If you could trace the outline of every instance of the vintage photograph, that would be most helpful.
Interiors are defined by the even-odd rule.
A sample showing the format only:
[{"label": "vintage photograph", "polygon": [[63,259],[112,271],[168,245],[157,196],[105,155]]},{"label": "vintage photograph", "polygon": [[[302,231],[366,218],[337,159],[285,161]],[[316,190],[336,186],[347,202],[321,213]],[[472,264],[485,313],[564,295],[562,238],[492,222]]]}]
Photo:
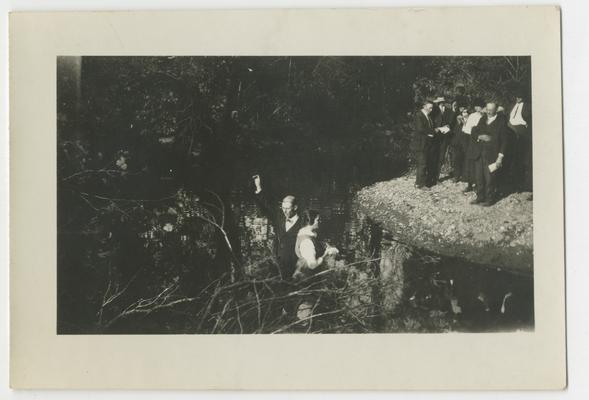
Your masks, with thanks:
[{"label": "vintage photograph", "polygon": [[531,56],[57,56],[57,76],[57,334],[282,334],[499,332],[534,331],[534,304]]}]

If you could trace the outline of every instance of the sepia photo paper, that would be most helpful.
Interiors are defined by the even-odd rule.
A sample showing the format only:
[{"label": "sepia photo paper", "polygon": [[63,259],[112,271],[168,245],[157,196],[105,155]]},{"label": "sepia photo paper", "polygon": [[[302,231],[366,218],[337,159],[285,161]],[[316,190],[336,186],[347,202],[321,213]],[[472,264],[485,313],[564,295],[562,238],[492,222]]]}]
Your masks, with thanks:
[{"label": "sepia photo paper", "polygon": [[563,156],[560,35],[560,11],[557,6],[388,9],[322,9],[89,12],[13,12],[10,16],[10,371],[12,388],[123,389],[246,389],[251,390],[562,389],[566,386]]}]

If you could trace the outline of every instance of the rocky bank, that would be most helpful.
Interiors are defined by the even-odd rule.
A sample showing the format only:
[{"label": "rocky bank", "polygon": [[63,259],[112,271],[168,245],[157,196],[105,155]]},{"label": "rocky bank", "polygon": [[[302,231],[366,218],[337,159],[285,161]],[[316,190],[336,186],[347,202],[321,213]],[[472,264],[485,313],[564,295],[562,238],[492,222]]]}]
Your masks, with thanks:
[{"label": "rocky bank", "polygon": [[518,272],[531,274],[533,270],[533,231],[532,216],[533,204],[530,193],[514,193],[502,199],[489,208],[468,203],[474,197],[474,193],[462,193],[466,184],[445,181],[427,190],[414,189],[414,177],[407,176],[379,183],[362,189],[358,194],[358,204],[362,212],[381,225],[396,240],[409,246],[429,251],[442,256],[459,258],[478,264],[502,268]]}]

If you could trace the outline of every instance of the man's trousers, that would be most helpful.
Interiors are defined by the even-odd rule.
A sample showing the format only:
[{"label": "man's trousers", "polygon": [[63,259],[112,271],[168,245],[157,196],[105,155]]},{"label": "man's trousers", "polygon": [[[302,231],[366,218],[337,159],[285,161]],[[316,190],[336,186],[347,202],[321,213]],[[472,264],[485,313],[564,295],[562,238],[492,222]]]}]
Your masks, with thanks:
[{"label": "man's trousers", "polygon": [[488,166],[496,161],[496,159],[488,159],[484,152],[475,162],[476,191],[477,197],[480,201],[492,202],[495,200],[496,190],[496,176],[498,171],[491,173]]}]

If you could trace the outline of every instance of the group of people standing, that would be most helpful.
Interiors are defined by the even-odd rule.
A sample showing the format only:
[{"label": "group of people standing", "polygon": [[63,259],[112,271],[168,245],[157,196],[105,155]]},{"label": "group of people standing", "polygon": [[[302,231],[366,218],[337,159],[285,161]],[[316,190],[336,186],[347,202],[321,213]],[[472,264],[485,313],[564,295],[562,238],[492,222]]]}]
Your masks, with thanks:
[{"label": "group of people standing", "polygon": [[499,194],[505,194],[511,191],[532,191],[532,136],[531,127],[532,121],[531,108],[521,91],[516,93],[515,102],[508,113],[498,102],[475,99],[469,105],[464,94],[464,87],[460,87],[455,99],[450,101],[441,96],[423,102],[420,109],[415,115],[413,121],[416,167],[415,188],[425,189],[435,185],[440,181],[442,167],[449,154],[450,164],[450,178],[457,182],[467,182],[466,191],[476,191],[476,197],[470,203],[489,206],[496,202]]}]

